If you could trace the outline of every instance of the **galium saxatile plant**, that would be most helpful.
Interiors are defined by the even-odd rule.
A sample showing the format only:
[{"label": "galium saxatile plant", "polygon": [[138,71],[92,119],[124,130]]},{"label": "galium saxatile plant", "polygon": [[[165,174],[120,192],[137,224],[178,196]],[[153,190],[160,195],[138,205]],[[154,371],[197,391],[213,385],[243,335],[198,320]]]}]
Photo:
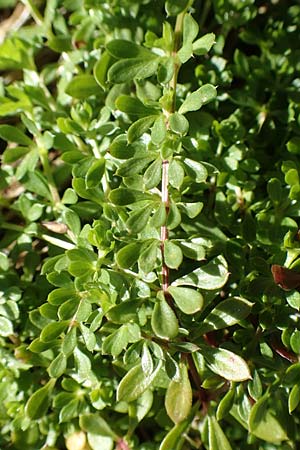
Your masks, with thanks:
[{"label": "galium saxatile plant", "polygon": [[[227,67],[225,40],[232,35],[244,33],[245,42],[256,40],[255,27],[247,33],[242,27],[265,13],[250,0],[245,2],[219,1],[203,2],[189,0],[92,2],[48,0],[44,9],[29,0],[23,4],[36,23],[6,40],[0,50],[0,68],[22,71],[22,79],[4,79],[0,116],[10,118],[0,125],[0,137],[9,143],[2,156],[3,196],[2,206],[12,212],[1,222],[5,231],[0,262],[3,273],[3,296],[6,306],[0,310],[3,344],[1,393],[12,387],[3,414],[3,444],[32,449],[113,450],[266,449],[293,449],[297,438],[297,417],[288,423],[300,400],[297,326],[298,291],[283,291],[274,283],[269,265],[297,267],[299,252],[295,206],[299,184],[297,160],[282,161],[281,176],[271,170],[260,176],[260,165],[268,167],[260,136],[277,118],[268,119],[274,98],[259,104],[251,71],[263,83],[259,65],[271,58],[268,47],[262,45],[262,60],[247,58],[240,49],[235,50],[231,69]],[[297,137],[291,137],[286,146],[291,155],[297,154]],[[232,79],[242,80],[248,86],[243,93],[231,83]],[[43,66],[42,50],[46,44],[52,60]],[[289,105],[290,117],[298,113],[295,98]],[[219,26],[204,26],[212,14]],[[23,380],[29,369],[30,386]],[[12,47],[16,56],[8,65]],[[261,198],[264,187],[269,199]],[[289,9],[292,18],[298,15]]]}]

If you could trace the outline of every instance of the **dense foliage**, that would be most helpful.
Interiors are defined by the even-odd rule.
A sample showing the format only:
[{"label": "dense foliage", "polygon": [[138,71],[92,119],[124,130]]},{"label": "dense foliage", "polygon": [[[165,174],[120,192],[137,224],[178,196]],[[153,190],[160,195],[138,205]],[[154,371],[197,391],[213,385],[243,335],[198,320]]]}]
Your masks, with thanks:
[{"label": "dense foliage", "polygon": [[[0,449],[145,450],[296,449],[299,444],[300,362],[300,294],[297,289],[283,289],[272,280],[271,264],[297,270],[300,252],[299,222],[300,88],[299,1],[217,0],[24,0],[22,5],[12,0],[3,1],[0,10],[3,26],[0,36],[0,131],[2,155],[0,174],[1,205],[0,274]],[[286,271],[284,276],[298,279],[286,288],[299,286],[299,276]]]}]

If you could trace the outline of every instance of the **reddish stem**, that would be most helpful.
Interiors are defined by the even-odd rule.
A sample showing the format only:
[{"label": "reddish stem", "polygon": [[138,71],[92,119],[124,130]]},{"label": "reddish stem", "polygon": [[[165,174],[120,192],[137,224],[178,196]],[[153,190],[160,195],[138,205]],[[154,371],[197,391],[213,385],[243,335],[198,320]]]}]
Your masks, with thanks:
[{"label": "reddish stem", "polygon": [[[164,253],[165,251],[165,241],[168,240],[168,230],[166,225],[161,226],[161,243],[160,248],[161,246],[162,262],[162,288],[164,293],[166,293],[169,286],[169,269],[165,263]],[[161,195],[162,203],[164,203],[166,209],[166,213],[168,216],[169,208],[169,203],[168,180],[169,160],[164,160],[162,164],[162,182]]]},{"label": "reddish stem", "polygon": [[117,443],[116,450],[130,450],[130,449],[127,443],[122,439],[119,439]]}]

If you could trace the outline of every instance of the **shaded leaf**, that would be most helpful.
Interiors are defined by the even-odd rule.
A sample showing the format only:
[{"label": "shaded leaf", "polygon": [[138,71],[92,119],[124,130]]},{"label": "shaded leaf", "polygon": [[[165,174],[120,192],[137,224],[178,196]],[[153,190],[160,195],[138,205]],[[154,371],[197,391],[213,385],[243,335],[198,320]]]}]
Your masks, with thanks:
[{"label": "shaded leaf", "polygon": [[222,256],[218,256],[211,261],[206,265],[200,267],[196,269],[192,272],[176,280],[171,284],[175,286],[188,285],[204,289],[212,290],[221,288],[227,281],[229,274],[226,261]]},{"label": "shaded leaf", "polygon": [[169,286],[168,291],[172,296],[178,308],[186,314],[193,314],[202,309],[203,303],[203,298],[202,294],[193,289],[183,287]]},{"label": "shaded leaf", "polygon": [[178,332],[178,322],[175,314],[172,309],[168,304],[166,300],[161,296],[158,299],[157,297],[151,319],[151,325],[154,332],[157,336],[163,339],[171,339],[177,336]]}]

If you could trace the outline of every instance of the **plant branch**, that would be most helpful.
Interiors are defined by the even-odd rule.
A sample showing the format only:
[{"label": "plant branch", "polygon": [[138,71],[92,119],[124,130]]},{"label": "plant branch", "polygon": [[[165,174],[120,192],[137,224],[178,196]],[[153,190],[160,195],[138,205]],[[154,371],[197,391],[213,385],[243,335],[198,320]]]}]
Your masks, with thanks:
[{"label": "plant branch", "polygon": [[[174,113],[176,108],[176,91],[178,74],[180,67],[180,63],[176,56],[181,40],[184,16],[186,11],[184,11],[177,16],[174,32],[174,44],[172,53],[174,57],[174,73],[172,78],[169,84],[170,89],[172,89],[173,96],[172,103],[170,111],[167,111],[167,115]],[[165,243],[168,239],[168,229],[165,223],[161,228],[160,239],[161,237],[162,270],[162,288],[164,293],[166,294],[169,286],[169,269],[165,262]],[[162,181],[161,196],[162,202],[165,206],[166,210],[166,215],[168,218],[169,208],[169,192],[168,187],[169,179],[168,181],[169,165],[169,159],[164,159],[162,163]]]},{"label": "plant branch", "polygon": [[42,164],[44,172],[48,182],[49,188],[51,194],[53,205],[54,206],[55,206],[60,203],[60,197],[54,180],[50,165],[49,163],[47,151],[42,147],[39,147],[39,152],[40,160]]}]

